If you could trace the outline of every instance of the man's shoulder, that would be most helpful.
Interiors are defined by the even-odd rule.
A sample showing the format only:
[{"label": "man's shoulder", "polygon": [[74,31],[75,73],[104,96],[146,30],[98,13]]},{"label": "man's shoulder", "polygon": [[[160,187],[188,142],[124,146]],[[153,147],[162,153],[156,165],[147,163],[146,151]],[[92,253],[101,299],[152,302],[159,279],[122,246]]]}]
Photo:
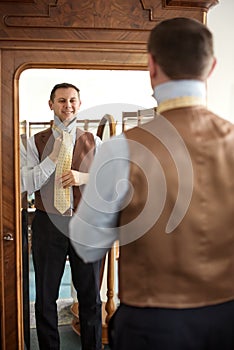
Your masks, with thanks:
[{"label": "man's shoulder", "polygon": [[41,131],[37,133],[33,136],[35,141],[35,143],[37,147],[38,148],[40,144],[44,144],[48,142],[49,138],[51,140],[52,131],[51,128],[47,128],[47,129]]},{"label": "man's shoulder", "polygon": [[52,132],[51,128],[46,128],[48,129],[45,129],[39,132],[34,134],[34,137],[43,137],[52,133]]},{"label": "man's shoulder", "polygon": [[93,133],[79,128],[80,127],[76,127],[76,132],[77,138],[80,137],[84,137],[89,139],[94,140],[94,136]]}]

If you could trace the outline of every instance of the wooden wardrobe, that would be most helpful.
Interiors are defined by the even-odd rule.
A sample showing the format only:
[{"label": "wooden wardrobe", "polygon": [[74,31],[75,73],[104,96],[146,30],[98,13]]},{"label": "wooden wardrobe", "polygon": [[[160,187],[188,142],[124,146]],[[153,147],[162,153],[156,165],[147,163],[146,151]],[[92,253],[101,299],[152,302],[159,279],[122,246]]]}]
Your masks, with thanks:
[{"label": "wooden wardrobe", "polygon": [[0,123],[1,127],[0,142],[0,222],[1,228],[0,253],[0,299],[1,349],[6,350],[23,349],[22,283],[21,252],[21,220],[20,211],[21,207],[19,165],[19,79],[21,74],[25,69],[36,68],[49,68],[106,69],[147,70],[147,57],[146,44],[150,29],[163,19],[181,16],[192,17],[206,24],[206,15],[210,7],[217,4],[218,0],[84,0],[0,0],[0,67],[1,71],[0,80]]}]

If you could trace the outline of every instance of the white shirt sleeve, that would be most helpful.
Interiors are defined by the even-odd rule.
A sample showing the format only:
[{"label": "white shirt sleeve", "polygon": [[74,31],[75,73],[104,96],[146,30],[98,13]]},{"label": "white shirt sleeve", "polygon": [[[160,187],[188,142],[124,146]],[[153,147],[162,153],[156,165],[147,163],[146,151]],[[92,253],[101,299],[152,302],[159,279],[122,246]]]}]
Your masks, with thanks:
[{"label": "white shirt sleeve", "polygon": [[26,179],[27,169],[27,155],[25,147],[22,141],[21,136],[20,138],[20,165],[21,183],[21,193],[24,193],[27,189]]},{"label": "white shirt sleeve", "polygon": [[54,162],[48,157],[46,157],[40,164],[39,156],[37,148],[35,144],[34,136],[33,136],[28,139],[27,146],[27,173],[24,172],[24,176],[26,177],[26,185],[28,193],[31,194],[36,191],[38,190],[44,185],[51,175],[55,170],[56,166]]},{"label": "white shirt sleeve", "polygon": [[87,262],[96,261],[102,258],[118,238],[118,222],[119,212],[122,208],[125,197],[128,191],[129,162],[128,147],[124,134],[112,138],[103,144],[95,158],[90,170],[90,177],[82,195],[82,199],[75,214],[71,220],[70,225],[69,237],[75,250],[82,259]]}]

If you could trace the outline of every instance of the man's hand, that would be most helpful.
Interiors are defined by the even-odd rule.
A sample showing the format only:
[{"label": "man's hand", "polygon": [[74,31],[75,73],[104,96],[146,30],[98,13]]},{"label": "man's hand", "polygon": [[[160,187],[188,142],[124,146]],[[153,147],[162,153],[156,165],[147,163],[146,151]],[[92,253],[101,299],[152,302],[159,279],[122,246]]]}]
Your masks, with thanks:
[{"label": "man's hand", "polygon": [[73,186],[80,186],[88,183],[89,175],[88,173],[84,173],[74,170],[70,170],[66,172],[59,178],[55,179],[56,182],[61,183],[61,185],[63,188],[67,188]]}]

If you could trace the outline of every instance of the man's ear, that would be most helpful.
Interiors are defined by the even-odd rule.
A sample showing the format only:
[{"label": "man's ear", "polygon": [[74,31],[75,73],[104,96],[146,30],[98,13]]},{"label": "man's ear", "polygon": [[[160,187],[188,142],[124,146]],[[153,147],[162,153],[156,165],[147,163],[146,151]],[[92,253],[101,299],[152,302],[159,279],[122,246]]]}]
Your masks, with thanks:
[{"label": "man's ear", "polygon": [[151,86],[153,90],[157,84],[158,78],[158,66],[153,57],[149,52],[148,57],[148,68],[150,77],[151,85]]},{"label": "man's ear", "polygon": [[49,106],[52,111],[52,104],[53,104],[51,100],[49,100],[48,103]]},{"label": "man's ear", "polygon": [[208,76],[209,78],[215,68],[217,63],[217,60],[214,56],[213,61],[211,67],[208,74]]},{"label": "man's ear", "polygon": [[155,78],[156,74],[156,69],[155,62],[151,53],[148,53],[148,67],[150,75],[150,78],[153,79]]}]

